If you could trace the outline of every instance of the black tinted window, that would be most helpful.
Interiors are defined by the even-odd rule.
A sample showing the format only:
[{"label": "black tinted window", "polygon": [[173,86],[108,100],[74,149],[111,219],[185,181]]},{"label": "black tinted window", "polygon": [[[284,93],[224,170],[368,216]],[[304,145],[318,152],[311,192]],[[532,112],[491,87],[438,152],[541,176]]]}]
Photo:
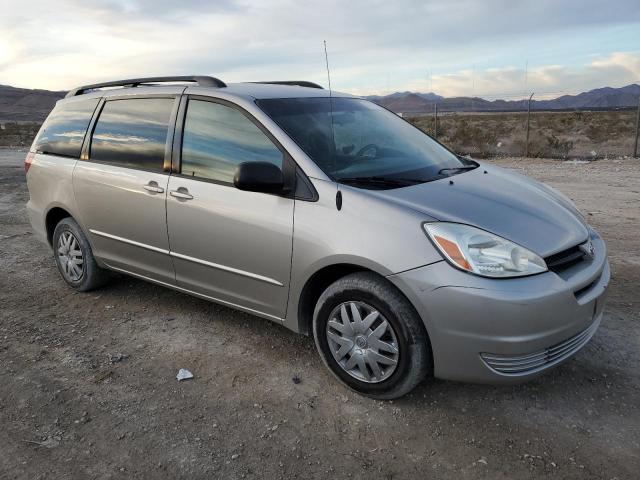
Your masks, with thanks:
[{"label": "black tinted window", "polygon": [[463,168],[478,166],[475,162],[460,159],[422,132],[394,114],[371,102],[355,98],[291,98],[258,100],[258,104],[314,161],[322,170],[335,180],[368,188],[394,188],[433,180],[465,171]]},{"label": "black tinted window", "polygon": [[90,159],[110,163],[118,166],[149,170],[162,171],[169,123],[174,99],[131,99],[107,101],[98,120],[92,137]]},{"label": "black tinted window", "polygon": [[89,99],[85,100],[61,103],[56,106],[49,116],[34,143],[34,150],[45,153],[76,157],[80,156],[82,144],[88,125],[99,99]]},{"label": "black tinted window", "polygon": [[225,182],[232,182],[237,165],[244,162],[253,161],[270,162],[282,169],[282,153],[260,129],[244,115],[236,109],[212,102],[193,100],[189,100],[184,129],[182,151],[182,173],[186,175],[217,180]]}]

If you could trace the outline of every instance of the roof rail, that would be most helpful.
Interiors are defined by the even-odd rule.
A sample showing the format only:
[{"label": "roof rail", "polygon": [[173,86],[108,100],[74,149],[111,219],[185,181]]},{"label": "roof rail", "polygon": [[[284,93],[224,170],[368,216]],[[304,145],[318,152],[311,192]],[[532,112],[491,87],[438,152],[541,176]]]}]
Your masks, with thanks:
[{"label": "roof rail", "polygon": [[250,83],[265,84],[269,84],[288,85],[306,87],[310,88],[323,89],[323,87],[313,82],[307,81],[260,81],[256,82],[248,82]]},{"label": "roof rail", "polygon": [[143,84],[152,83],[177,82],[196,82],[198,86],[222,88],[227,86],[224,82],[214,77],[206,76],[167,76],[163,77],[152,77],[122,80],[86,85],[78,87],[68,92],[65,98],[80,95],[90,90],[107,87],[114,87],[118,86],[125,87],[135,87]]}]

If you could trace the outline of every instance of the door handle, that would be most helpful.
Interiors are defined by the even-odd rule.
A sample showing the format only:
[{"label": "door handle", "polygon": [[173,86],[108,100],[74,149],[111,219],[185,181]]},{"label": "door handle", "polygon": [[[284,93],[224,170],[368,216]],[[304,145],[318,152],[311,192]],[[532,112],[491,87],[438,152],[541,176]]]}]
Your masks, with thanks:
[{"label": "door handle", "polygon": [[189,194],[187,189],[183,187],[181,187],[176,190],[173,190],[169,192],[170,195],[176,198],[184,200],[189,200],[195,198],[190,194]]},{"label": "door handle", "polygon": [[163,193],[164,189],[163,188],[158,186],[158,183],[154,181],[150,181],[149,183],[143,186],[144,189],[150,192],[157,193]]}]

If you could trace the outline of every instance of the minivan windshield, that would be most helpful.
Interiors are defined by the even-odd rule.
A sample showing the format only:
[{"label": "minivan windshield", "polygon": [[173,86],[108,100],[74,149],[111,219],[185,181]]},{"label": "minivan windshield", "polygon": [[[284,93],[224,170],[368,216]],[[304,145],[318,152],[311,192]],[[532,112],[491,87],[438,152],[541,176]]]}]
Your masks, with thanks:
[{"label": "minivan windshield", "polygon": [[421,131],[391,112],[367,100],[341,97],[323,98],[310,98],[263,99],[257,101],[258,106],[284,130],[328,176],[336,181],[370,189],[390,189],[421,183],[460,173],[478,166],[475,162],[457,157]]}]

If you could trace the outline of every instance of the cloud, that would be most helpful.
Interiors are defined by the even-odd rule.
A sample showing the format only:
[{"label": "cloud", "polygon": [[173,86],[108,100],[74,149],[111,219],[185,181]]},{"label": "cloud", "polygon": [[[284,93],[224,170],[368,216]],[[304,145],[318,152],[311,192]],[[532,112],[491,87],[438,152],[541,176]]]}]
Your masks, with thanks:
[{"label": "cloud", "polygon": [[[478,71],[466,69],[452,74],[437,75],[432,78],[433,90],[442,96],[478,96],[489,99],[502,98],[506,99],[527,97],[531,92],[536,92],[536,99],[554,98],[563,94],[573,94],[604,86],[622,86],[640,81],[640,55],[636,53],[615,52],[611,54],[593,59],[590,63],[574,67],[567,67],[559,65],[550,65],[531,68],[527,71],[523,68],[509,67],[500,69],[494,68]],[[404,85],[402,89],[425,92],[429,90],[429,80],[419,79]]]},{"label": "cloud", "polygon": [[[523,68],[508,67],[529,57],[531,65],[563,65],[604,49],[603,60],[612,52],[639,49],[640,3],[635,0],[610,0],[605,8],[596,0],[517,2],[509,0],[454,0],[437,2],[413,0],[354,0],[347,2],[332,0],[312,4],[291,0],[226,0],[220,1],[198,0],[57,0],[0,0],[11,5],[3,6],[0,21],[0,82],[23,86],[60,89],[107,79],[168,74],[200,73],[217,75],[227,81],[278,79],[306,79],[327,85],[322,41],[327,39],[334,88],[359,93],[375,93],[424,86],[428,72],[433,71],[433,89],[441,93],[469,93],[469,88],[478,93],[522,89]],[[529,74],[531,87],[548,82],[547,88],[573,88],[569,83],[550,86],[558,81],[581,81],[580,64],[554,70],[554,66],[531,68]],[[618,66],[584,66],[589,72],[602,71],[602,85],[616,81],[618,77],[608,77]]]}]

